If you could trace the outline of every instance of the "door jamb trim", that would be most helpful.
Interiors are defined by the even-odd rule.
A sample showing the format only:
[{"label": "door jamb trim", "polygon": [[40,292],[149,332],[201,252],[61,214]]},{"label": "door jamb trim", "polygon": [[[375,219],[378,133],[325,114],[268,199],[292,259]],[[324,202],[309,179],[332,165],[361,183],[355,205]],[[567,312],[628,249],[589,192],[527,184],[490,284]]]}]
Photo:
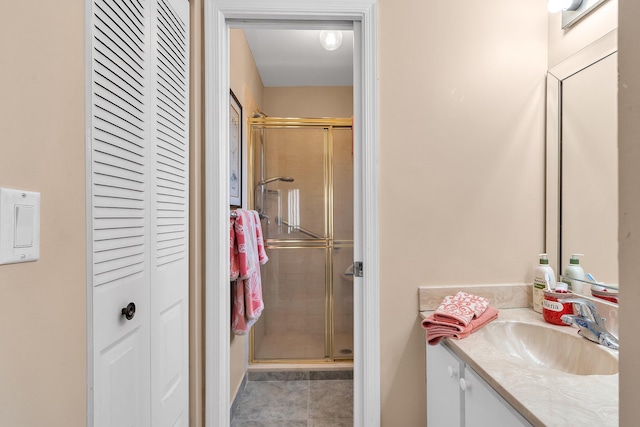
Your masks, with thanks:
[{"label": "door jamb trim", "polygon": [[334,2],[323,0],[277,0],[245,2],[234,0],[204,0],[205,62],[205,186],[207,196],[205,202],[206,255],[205,296],[205,425],[212,426],[230,425],[229,358],[230,316],[230,286],[224,286],[229,277],[228,236],[228,186],[223,184],[228,182],[228,128],[229,48],[229,20],[240,19],[291,21],[319,20],[336,21],[354,21],[354,158],[361,160],[354,165],[355,182],[354,217],[359,219],[354,230],[354,258],[362,261],[368,266],[363,278],[354,278],[354,427],[376,427],[380,425],[380,378],[378,210],[378,166],[377,25],[376,0],[357,0]]}]

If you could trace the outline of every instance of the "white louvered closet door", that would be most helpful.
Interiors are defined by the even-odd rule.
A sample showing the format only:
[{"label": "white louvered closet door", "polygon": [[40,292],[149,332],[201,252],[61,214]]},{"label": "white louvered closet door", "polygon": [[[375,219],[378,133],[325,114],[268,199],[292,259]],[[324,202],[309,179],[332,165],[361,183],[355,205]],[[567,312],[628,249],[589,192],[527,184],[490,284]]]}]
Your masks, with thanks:
[{"label": "white louvered closet door", "polygon": [[155,208],[151,218],[153,231],[151,269],[151,348],[152,426],[189,426],[188,401],[188,243],[188,135],[189,47],[188,40],[189,2],[185,0],[157,0],[152,15],[152,51],[156,52],[152,68],[152,147],[154,151],[151,175],[152,179],[152,204]]},{"label": "white louvered closet door", "polygon": [[[94,426],[111,426],[188,425],[188,96],[188,0],[92,0],[91,66],[92,70],[91,117],[91,253],[92,344],[89,352],[93,355],[91,400]],[[182,46],[169,53],[167,45]]]}]

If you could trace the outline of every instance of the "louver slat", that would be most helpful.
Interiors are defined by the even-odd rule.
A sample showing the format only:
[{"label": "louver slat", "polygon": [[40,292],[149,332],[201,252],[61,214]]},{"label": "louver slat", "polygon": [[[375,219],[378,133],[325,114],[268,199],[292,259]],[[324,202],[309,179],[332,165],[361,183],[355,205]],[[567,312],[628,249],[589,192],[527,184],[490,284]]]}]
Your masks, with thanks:
[{"label": "louver slat", "polygon": [[187,252],[188,236],[188,91],[188,53],[186,47],[186,26],[165,1],[159,0],[158,5],[157,33],[158,37],[156,71],[157,82],[154,98],[156,105],[154,117],[156,152],[155,170],[156,176],[156,262],[159,267],[182,260]]},{"label": "louver slat", "polygon": [[95,0],[93,10],[94,38],[93,42],[92,151],[93,270],[94,287],[145,274],[145,251],[147,247],[147,229],[145,218],[148,201],[148,130],[146,113],[148,90],[145,86],[148,63],[146,59],[144,13],[142,4],[136,1]]}]

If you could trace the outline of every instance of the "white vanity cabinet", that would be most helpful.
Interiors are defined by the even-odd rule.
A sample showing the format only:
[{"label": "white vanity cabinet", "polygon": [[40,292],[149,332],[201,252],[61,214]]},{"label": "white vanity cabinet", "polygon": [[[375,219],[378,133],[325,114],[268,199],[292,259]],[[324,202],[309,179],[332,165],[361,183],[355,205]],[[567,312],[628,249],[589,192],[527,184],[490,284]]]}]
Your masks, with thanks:
[{"label": "white vanity cabinet", "polygon": [[464,364],[451,352],[442,345],[431,346],[427,344],[426,370],[427,374],[427,427],[462,426],[461,410],[462,406],[462,391],[459,385],[459,381],[464,371]]},{"label": "white vanity cabinet", "polygon": [[443,344],[433,346],[427,344],[427,427],[495,427],[530,426],[530,424],[472,369],[468,366]]}]

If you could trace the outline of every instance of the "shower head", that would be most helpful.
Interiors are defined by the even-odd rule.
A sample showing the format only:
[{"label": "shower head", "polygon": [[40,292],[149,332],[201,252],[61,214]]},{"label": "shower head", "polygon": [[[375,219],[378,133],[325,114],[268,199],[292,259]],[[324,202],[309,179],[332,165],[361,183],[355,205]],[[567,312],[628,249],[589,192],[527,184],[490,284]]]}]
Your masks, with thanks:
[{"label": "shower head", "polygon": [[275,181],[291,182],[295,181],[293,177],[281,176],[275,176],[277,177],[272,177],[258,182],[257,186],[262,186]]}]

